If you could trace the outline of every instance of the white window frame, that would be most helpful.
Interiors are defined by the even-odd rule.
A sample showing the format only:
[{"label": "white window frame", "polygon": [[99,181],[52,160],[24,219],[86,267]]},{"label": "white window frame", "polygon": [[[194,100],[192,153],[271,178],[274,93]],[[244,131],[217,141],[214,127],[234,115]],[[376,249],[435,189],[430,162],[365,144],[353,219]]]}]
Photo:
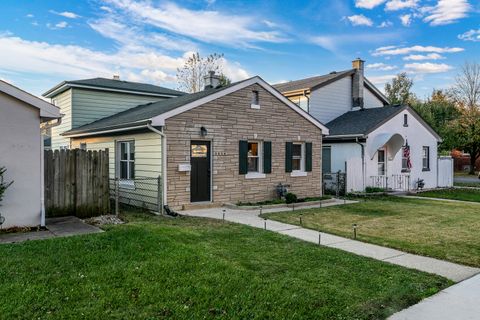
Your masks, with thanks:
[{"label": "white window frame", "polygon": [[251,108],[254,109],[260,109],[260,100],[259,91],[257,90],[252,90],[252,95]]},{"label": "white window frame", "polygon": [[[248,140],[247,142],[248,144],[253,143],[257,143],[258,145],[258,156],[255,157],[258,159],[258,171],[248,171],[248,165],[247,168],[247,174],[244,176],[248,179],[265,178],[266,176],[267,175],[263,173],[263,141],[252,140]],[[254,158],[253,157],[248,155],[248,151],[247,153],[247,161],[249,157],[250,158]]]},{"label": "white window frame", "polygon": [[[430,146],[422,146],[422,171],[430,171]],[[424,164],[425,158],[427,161],[427,166],[426,168]],[[426,154],[425,152],[426,149]]]},{"label": "white window frame", "polygon": [[[117,150],[117,154],[116,152],[117,157],[116,161],[117,169],[117,176],[119,180],[119,185],[124,188],[133,189],[135,188],[134,178],[124,179],[121,178],[121,162],[125,162],[126,161],[128,163],[133,162],[133,166],[135,167],[136,156],[134,160],[130,160],[130,145],[132,142],[135,147],[135,140],[130,139],[132,140],[124,140],[118,141],[116,142]],[[127,147],[127,160],[121,160],[121,145],[125,143]],[[128,166],[127,164],[127,176],[131,178],[130,168],[129,164]]]},{"label": "white window frame", "polygon": [[305,172],[306,152],[305,143],[303,142],[292,142],[293,146],[296,145],[300,145],[301,146],[300,165],[300,169],[298,170],[293,170],[293,160],[295,156],[293,154],[293,147],[292,148],[292,171],[290,175],[293,177],[304,176],[308,175],[307,174],[306,170]]},{"label": "white window frame", "polygon": [[[377,172],[378,176],[386,176],[387,174],[387,162],[386,155],[387,157],[386,149],[381,149],[377,150]],[[383,152],[384,157],[383,158],[383,162],[380,162],[379,160],[379,156],[380,152]],[[383,163],[383,174],[380,174],[379,169],[379,164],[382,163]]]}]

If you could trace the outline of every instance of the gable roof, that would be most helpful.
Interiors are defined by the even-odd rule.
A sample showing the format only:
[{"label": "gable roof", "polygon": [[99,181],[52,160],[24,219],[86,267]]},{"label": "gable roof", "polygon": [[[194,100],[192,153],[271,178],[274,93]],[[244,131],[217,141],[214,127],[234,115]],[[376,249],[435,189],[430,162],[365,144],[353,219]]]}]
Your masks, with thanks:
[{"label": "gable roof", "polygon": [[44,97],[51,98],[72,87],[107,91],[131,93],[136,94],[160,96],[173,97],[186,94],[183,92],[151,84],[111,79],[103,78],[96,78],[79,80],[69,81],[64,81],[50,89],[43,94]]},{"label": "gable roof", "polygon": [[330,136],[327,138],[343,137],[365,136],[401,112],[407,110],[430,132],[439,140],[441,140],[441,138],[413,109],[406,105],[392,105],[379,108],[371,108],[360,110],[347,112],[326,124],[330,130]]},{"label": "gable roof", "polygon": [[[274,89],[275,88],[284,94],[288,95],[289,92],[299,91],[303,91],[307,90],[312,91],[318,89],[331,83],[341,79],[347,76],[351,76],[355,73],[355,69],[343,70],[345,71],[334,72],[324,75],[312,77],[307,78],[273,85]],[[386,105],[390,104],[385,95],[365,77],[364,80],[364,85],[367,89]]]},{"label": "gable roof", "polygon": [[56,119],[61,117],[60,110],[59,108],[23,90],[4,81],[0,80],[0,91],[21,101],[40,110],[40,117],[46,120]]},{"label": "gable roof", "polygon": [[139,128],[144,127],[148,124],[155,126],[163,126],[166,119],[189,110],[256,83],[264,88],[271,93],[288,106],[322,130],[322,134],[328,134],[328,130],[326,126],[295,104],[289,100],[258,76],[251,78],[218,88],[205,90],[194,94],[186,94],[179,97],[167,99],[152,103],[144,104],[121,112],[116,114],[68,131],[63,134],[66,136],[78,136],[100,134],[100,132],[115,130],[119,131]]}]

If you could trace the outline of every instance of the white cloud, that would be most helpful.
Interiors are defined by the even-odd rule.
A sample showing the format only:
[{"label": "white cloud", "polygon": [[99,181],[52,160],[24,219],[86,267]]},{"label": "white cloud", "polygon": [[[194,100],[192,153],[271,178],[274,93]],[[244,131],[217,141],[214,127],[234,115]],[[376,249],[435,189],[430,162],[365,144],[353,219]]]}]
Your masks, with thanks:
[{"label": "white cloud", "polygon": [[113,12],[113,11],[110,7],[104,6],[100,6],[100,9],[109,13]]},{"label": "white cloud", "polygon": [[373,21],[367,17],[361,14],[359,15],[354,15],[346,17],[351,23],[354,26],[371,26],[373,25]]},{"label": "white cloud", "polygon": [[[174,85],[176,69],[182,66],[191,52],[186,52],[178,56],[170,56],[158,53],[155,49],[144,47],[137,47],[121,46],[117,51],[109,52],[103,52],[89,49],[74,45],[61,45],[42,42],[25,40],[8,34],[0,34],[0,70],[22,74],[26,77],[33,74],[33,78],[44,84],[46,79],[68,79],[98,77],[105,77],[109,78],[114,74],[120,74],[125,80],[152,82],[165,85],[165,82]],[[232,63],[224,59],[222,63],[226,75],[235,81],[248,77],[248,73],[237,63]]]},{"label": "white cloud", "polygon": [[31,14],[27,14],[26,17],[29,18],[34,18],[34,15],[30,13]]},{"label": "white cloud", "polygon": [[68,23],[66,21],[62,21],[60,22],[56,24],[55,23],[55,27],[60,29],[64,28],[68,26]]},{"label": "white cloud", "polygon": [[80,18],[81,16],[75,13],[67,11],[61,12],[57,12],[53,10],[50,10],[51,13],[61,16],[66,17],[64,18],[75,19]]},{"label": "white cloud", "polygon": [[456,22],[459,19],[466,17],[468,12],[471,10],[471,7],[467,0],[438,0],[437,6],[431,7],[424,7],[422,11],[428,15],[424,19],[424,21],[430,23],[430,25],[435,26],[449,24]]},{"label": "white cloud", "polygon": [[409,47],[404,47],[390,46],[377,48],[372,54],[373,56],[392,55],[402,55],[409,54],[414,52],[431,53],[455,53],[464,51],[464,48],[454,47],[444,47],[426,46],[416,45]]},{"label": "white cloud", "polygon": [[388,74],[390,75],[374,76],[369,76],[367,77],[369,81],[373,82],[372,83],[380,88],[382,88],[385,84],[389,82],[394,78],[397,76],[394,74]]},{"label": "white cloud", "polygon": [[392,26],[393,24],[392,22],[387,20],[388,21],[383,21],[379,26],[378,24],[378,28],[384,28]]},{"label": "white cloud", "polygon": [[421,55],[414,55],[414,54],[403,57],[403,60],[410,61],[432,60],[434,60],[444,59],[444,57],[439,54],[435,53],[429,53],[431,54]]},{"label": "white cloud", "polygon": [[336,34],[318,36],[310,37],[308,40],[312,43],[322,47],[327,50],[334,52],[338,54],[338,51],[342,46],[357,43],[379,44],[388,41],[392,41],[399,38],[399,32],[376,32],[368,32],[360,33],[344,34],[346,33],[335,35]]},{"label": "white cloud", "polygon": [[368,69],[384,71],[389,71],[397,69],[398,67],[394,65],[388,65],[384,63],[374,63],[372,64],[367,64],[366,67]]},{"label": "white cloud", "polygon": [[418,73],[422,74],[429,73],[440,73],[448,71],[452,69],[453,67],[449,65],[445,64],[429,63],[413,63],[409,64],[405,64],[404,68],[408,69],[406,70],[412,73]]},{"label": "white cloud", "polygon": [[411,8],[416,8],[418,4],[418,0],[391,0],[386,3],[385,8],[386,11],[396,11]]},{"label": "white cloud", "polygon": [[404,14],[406,15],[402,15],[399,17],[403,26],[410,26],[411,22],[411,14]]},{"label": "white cloud", "polygon": [[355,6],[358,8],[372,9],[373,8],[385,2],[387,0],[356,0],[355,2]]},{"label": "white cloud", "polygon": [[458,35],[458,38],[465,41],[470,41],[479,42],[480,40],[480,29],[476,30],[472,29],[462,34]]},{"label": "white cloud", "polygon": [[258,29],[258,26],[262,26],[261,21],[256,17],[252,15],[246,16],[234,15],[212,10],[191,10],[180,7],[173,3],[160,3],[157,7],[150,2],[145,1],[137,2],[129,0],[104,0],[139,21],[184,36],[209,43],[218,43],[248,47],[255,47],[252,43],[261,42],[271,42],[275,43],[288,41],[280,32],[272,30],[267,31]]}]

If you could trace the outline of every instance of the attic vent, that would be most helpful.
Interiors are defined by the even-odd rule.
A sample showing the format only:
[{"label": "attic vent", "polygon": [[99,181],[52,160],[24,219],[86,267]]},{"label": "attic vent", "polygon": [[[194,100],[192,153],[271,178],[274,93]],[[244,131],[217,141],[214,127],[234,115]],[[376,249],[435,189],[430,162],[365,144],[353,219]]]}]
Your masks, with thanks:
[{"label": "attic vent", "polygon": [[330,74],[337,74],[337,72],[335,71],[331,71]]},{"label": "attic vent", "polygon": [[114,74],[112,78],[114,80],[120,80],[120,75],[116,74]]}]

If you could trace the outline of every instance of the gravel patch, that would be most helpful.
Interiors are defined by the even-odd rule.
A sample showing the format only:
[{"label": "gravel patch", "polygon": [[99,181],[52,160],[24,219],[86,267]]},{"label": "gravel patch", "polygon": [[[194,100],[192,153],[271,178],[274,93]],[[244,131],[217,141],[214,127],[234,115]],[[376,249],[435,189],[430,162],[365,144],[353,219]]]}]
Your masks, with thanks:
[{"label": "gravel patch", "polygon": [[86,219],[83,221],[85,222],[92,225],[99,226],[113,224],[113,225],[124,224],[125,222],[118,217],[114,215],[102,215],[100,216],[94,217]]}]

